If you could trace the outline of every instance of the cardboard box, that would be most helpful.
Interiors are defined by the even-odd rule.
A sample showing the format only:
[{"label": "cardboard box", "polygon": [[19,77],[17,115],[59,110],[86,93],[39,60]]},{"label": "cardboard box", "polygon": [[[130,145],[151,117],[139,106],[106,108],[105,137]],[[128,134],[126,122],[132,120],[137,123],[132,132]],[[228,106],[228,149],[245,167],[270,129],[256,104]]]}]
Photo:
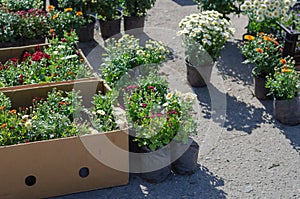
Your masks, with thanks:
[{"label": "cardboard box", "polygon": [[[32,99],[40,94],[45,95],[54,88],[71,90],[72,87],[76,90],[81,90],[81,92],[84,97],[84,105],[90,106],[90,100],[86,100],[92,95],[93,95],[95,91],[101,89],[102,93],[106,93],[110,89],[106,83],[94,72],[93,73],[93,77],[77,79],[78,80],[72,80],[57,82],[42,83],[38,84],[24,85],[8,87],[0,88],[0,92],[2,92],[13,100],[12,103],[12,107],[16,109],[22,106],[28,106],[32,104]],[[31,51],[34,50],[37,45],[31,45],[29,46],[8,48],[4,49],[0,49],[0,62],[4,63],[9,59],[15,57],[21,57],[22,53],[27,50]],[[93,71],[93,69],[84,55],[80,49],[79,49],[81,56],[89,69]],[[41,44],[40,47],[45,49],[49,44]],[[99,81],[101,81],[103,85],[98,85]],[[95,85],[92,87],[86,85],[88,85]]]},{"label": "cardboard box", "polygon": [[[62,195],[127,184],[129,180],[129,165],[128,138],[127,129],[117,131],[64,138],[0,147],[1,166],[0,173],[1,178],[0,185],[0,198],[43,198]],[[71,81],[67,81],[0,88],[0,92],[2,92],[11,99],[13,108],[32,105],[32,99],[37,96],[44,97],[54,88],[65,91],[80,91],[80,95],[83,96],[83,105],[90,108],[93,95],[99,92],[106,94],[110,89],[106,83],[96,75],[91,78],[85,78]],[[14,57],[21,54],[25,48],[35,48],[33,46],[4,49],[0,49],[0,62],[7,58],[7,56]],[[83,58],[86,59],[82,53]]]},{"label": "cardboard box", "polygon": [[[126,129],[112,132],[100,133],[57,139],[0,147],[1,166],[0,173],[1,178],[0,185],[0,198],[42,198],[62,195],[127,184],[129,180],[129,164],[128,141],[128,134]],[[61,90],[69,91],[75,88],[85,93],[84,99],[85,105],[91,104],[92,96],[100,91],[104,94],[109,90],[104,81],[84,81],[71,84],[57,84],[56,87]],[[36,96],[45,97],[54,85],[43,85],[39,87],[28,86],[22,89],[6,90],[5,94],[9,95],[14,105],[21,105],[22,101],[31,102],[30,96]]]},{"label": "cardboard box", "polygon": [[[10,198],[14,199],[21,198],[43,198],[103,188],[128,184],[129,172],[119,171],[111,167],[106,163],[117,164],[126,170],[129,166],[128,159],[128,143],[126,130],[96,134],[86,135],[78,137],[74,137],[23,144],[15,145],[4,147],[0,147],[1,167],[0,174],[1,178],[0,185],[0,199]],[[110,160],[103,164],[101,160],[109,157],[104,156],[109,156]],[[125,151],[115,150],[118,147]]]}]

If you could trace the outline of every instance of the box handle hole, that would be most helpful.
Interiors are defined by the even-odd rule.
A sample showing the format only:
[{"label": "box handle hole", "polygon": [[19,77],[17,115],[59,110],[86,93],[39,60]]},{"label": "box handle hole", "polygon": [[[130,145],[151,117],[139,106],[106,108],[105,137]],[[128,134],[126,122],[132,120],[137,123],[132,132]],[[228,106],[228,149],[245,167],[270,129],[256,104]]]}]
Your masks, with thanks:
[{"label": "box handle hole", "polygon": [[25,178],[25,184],[28,186],[32,186],[36,184],[36,177],[34,176],[29,176]]},{"label": "box handle hole", "polygon": [[82,167],[79,171],[79,176],[83,178],[88,177],[89,173],[89,169],[86,167]]}]

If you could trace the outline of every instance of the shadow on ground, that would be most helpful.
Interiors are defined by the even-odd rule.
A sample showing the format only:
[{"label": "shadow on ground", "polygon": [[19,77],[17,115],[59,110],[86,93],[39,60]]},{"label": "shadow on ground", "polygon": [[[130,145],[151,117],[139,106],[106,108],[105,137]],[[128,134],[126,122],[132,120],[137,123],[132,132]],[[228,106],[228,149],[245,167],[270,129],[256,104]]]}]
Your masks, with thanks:
[{"label": "shadow on ground", "polygon": [[164,181],[160,183],[156,184],[147,183],[135,175],[131,175],[130,180],[130,186],[122,186],[98,190],[63,196],[60,198],[71,199],[75,199],[79,198],[84,199],[92,199],[96,198],[98,199],[102,198],[109,199],[118,199],[116,198],[129,199],[133,198],[136,199],[143,199],[147,198],[152,199],[164,198],[166,199],[170,198],[175,199],[182,199],[186,198],[191,199],[206,199],[210,198],[225,199],[227,194],[223,191],[218,189],[218,187],[224,186],[224,181],[221,179],[215,176],[205,167],[201,166],[198,171],[194,174],[189,176],[182,176],[173,174]]},{"label": "shadow on ground", "polygon": [[[227,131],[231,131],[235,130],[244,132],[250,135],[254,129],[259,128],[261,124],[266,123],[270,123],[269,115],[264,108],[258,108],[250,104],[245,103],[234,96],[231,96],[226,93],[220,92],[216,87],[210,84],[206,87],[200,88],[193,88],[194,92],[197,94],[202,110],[203,117],[207,119],[212,119],[212,121],[218,123],[222,126],[226,128]],[[215,103],[212,108],[212,99],[219,99],[223,98],[227,101],[219,103],[223,103],[223,108],[217,107],[221,105]]]},{"label": "shadow on ground", "polygon": [[172,0],[181,6],[190,6],[197,5],[197,3],[192,0]]},{"label": "shadow on ground", "polygon": [[280,123],[281,122],[276,121],[275,124],[276,128],[280,129],[283,134],[284,134],[286,138],[290,140],[290,143],[293,147],[299,154],[300,156],[300,125],[292,126],[285,125]]},{"label": "shadow on ground", "polygon": [[219,72],[223,77],[225,79],[226,79],[226,75],[232,77],[232,81],[240,84],[247,85],[252,85],[253,83],[253,79],[251,73],[251,71],[253,67],[253,65],[249,64],[240,64],[245,60],[242,55],[238,46],[241,43],[235,42],[227,42],[225,48],[221,53],[221,57],[222,57],[217,65]]}]

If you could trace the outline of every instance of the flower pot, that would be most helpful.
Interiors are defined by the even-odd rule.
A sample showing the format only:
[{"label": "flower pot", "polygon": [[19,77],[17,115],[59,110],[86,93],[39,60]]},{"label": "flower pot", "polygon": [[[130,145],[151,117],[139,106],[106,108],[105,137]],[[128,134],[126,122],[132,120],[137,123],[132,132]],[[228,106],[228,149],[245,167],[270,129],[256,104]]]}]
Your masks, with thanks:
[{"label": "flower pot", "polygon": [[199,151],[199,146],[193,139],[189,138],[188,143],[186,144],[182,143],[184,142],[179,142],[173,141],[171,144],[171,158],[172,162],[171,167],[174,172],[181,175],[190,175],[192,174],[196,171],[197,167],[197,163]]},{"label": "flower pot", "polygon": [[120,19],[112,20],[109,21],[99,20],[100,28],[101,35],[104,40],[105,40],[116,35],[120,34],[121,24],[121,17]]},{"label": "flower pot", "polygon": [[145,20],[145,16],[140,17],[134,16],[124,16],[124,30],[127,31],[133,32],[136,33],[143,32]]},{"label": "flower pot", "polygon": [[300,124],[300,97],[298,96],[288,100],[279,100],[274,98],[273,105],[273,109],[275,118],[280,122],[284,124],[291,125],[295,125]]},{"label": "flower pot", "polygon": [[164,181],[171,173],[171,156],[170,149],[169,145],[159,149],[154,152],[152,152],[149,148],[143,147],[139,149],[139,153],[143,153],[143,155],[140,154],[140,159],[139,164],[140,172],[139,176],[146,181],[152,183],[158,183]]},{"label": "flower pot", "polygon": [[212,71],[212,68],[213,66],[209,64],[210,65],[204,66],[197,66],[197,67],[192,64],[186,59],[185,62],[186,62],[187,70],[187,79],[189,83],[192,87],[203,87],[207,86],[207,83],[209,83]]},{"label": "flower pot", "polygon": [[256,73],[257,67],[253,68],[252,72],[254,83],[254,93],[257,98],[263,100],[267,100],[272,98],[267,94],[270,92],[265,86],[267,80],[266,77],[263,76]]},{"label": "flower pot", "polygon": [[85,42],[92,41],[94,37],[94,31],[95,21],[92,22],[84,25],[85,26],[80,27],[78,33],[80,43],[81,42]]}]

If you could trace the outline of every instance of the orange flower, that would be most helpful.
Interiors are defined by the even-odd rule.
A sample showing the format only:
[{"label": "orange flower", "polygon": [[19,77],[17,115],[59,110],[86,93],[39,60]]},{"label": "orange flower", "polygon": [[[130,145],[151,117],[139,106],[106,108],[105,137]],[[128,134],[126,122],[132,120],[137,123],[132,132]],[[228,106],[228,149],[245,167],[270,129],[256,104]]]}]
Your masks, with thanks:
[{"label": "orange flower", "polygon": [[263,53],[263,50],[260,48],[256,48],[256,51],[260,53]]},{"label": "orange flower", "polygon": [[273,41],[273,39],[272,38],[267,36],[263,36],[263,39],[266,41]]},{"label": "orange flower", "polygon": [[244,38],[245,39],[249,41],[251,41],[255,39],[255,37],[251,35],[245,35]]},{"label": "orange flower", "polygon": [[50,31],[49,31],[51,34],[54,33],[54,29],[50,29]]},{"label": "orange flower", "polygon": [[76,16],[82,16],[84,14],[80,11],[79,10],[76,14]]},{"label": "orange flower", "polygon": [[64,12],[65,11],[66,12],[70,12],[74,9],[70,8],[65,8]]},{"label": "orange flower", "polygon": [[273,41],[275,45],[280,45],[278,41],[275,40]]},{"label": "orange flower", "polygon": [[55,6],[51,5],[50,4],[47,8],[47,11],[51,11],[55,9]]},{"label": "orange flower", "polygon": [[7,124],[5,123],[4,122],[1,126],[1,128],[3,128],[7,127]]},{"label": "orange flower", "polygon": [[263,36],[264,34],[264,32],[259,32],[259,35]]},{"label": "orange flower", "polygon": [[17,111],[14,109],[10,111],[11,113],[16,114]]},{"label": "orange flower", "polygon": [[1,106],[0,108],[0,112],[1,111],[5,108],[7,107],[5,106]]},{"label": "orange flower", "polygon": [[285,64],[288,62],[284,59],[280,59],[280,63],[286,66]]},{"label": "orange flower", "polygon": [[56,14],[51,18],[55,19],[59,16],[58,12],[57,14]]}]

